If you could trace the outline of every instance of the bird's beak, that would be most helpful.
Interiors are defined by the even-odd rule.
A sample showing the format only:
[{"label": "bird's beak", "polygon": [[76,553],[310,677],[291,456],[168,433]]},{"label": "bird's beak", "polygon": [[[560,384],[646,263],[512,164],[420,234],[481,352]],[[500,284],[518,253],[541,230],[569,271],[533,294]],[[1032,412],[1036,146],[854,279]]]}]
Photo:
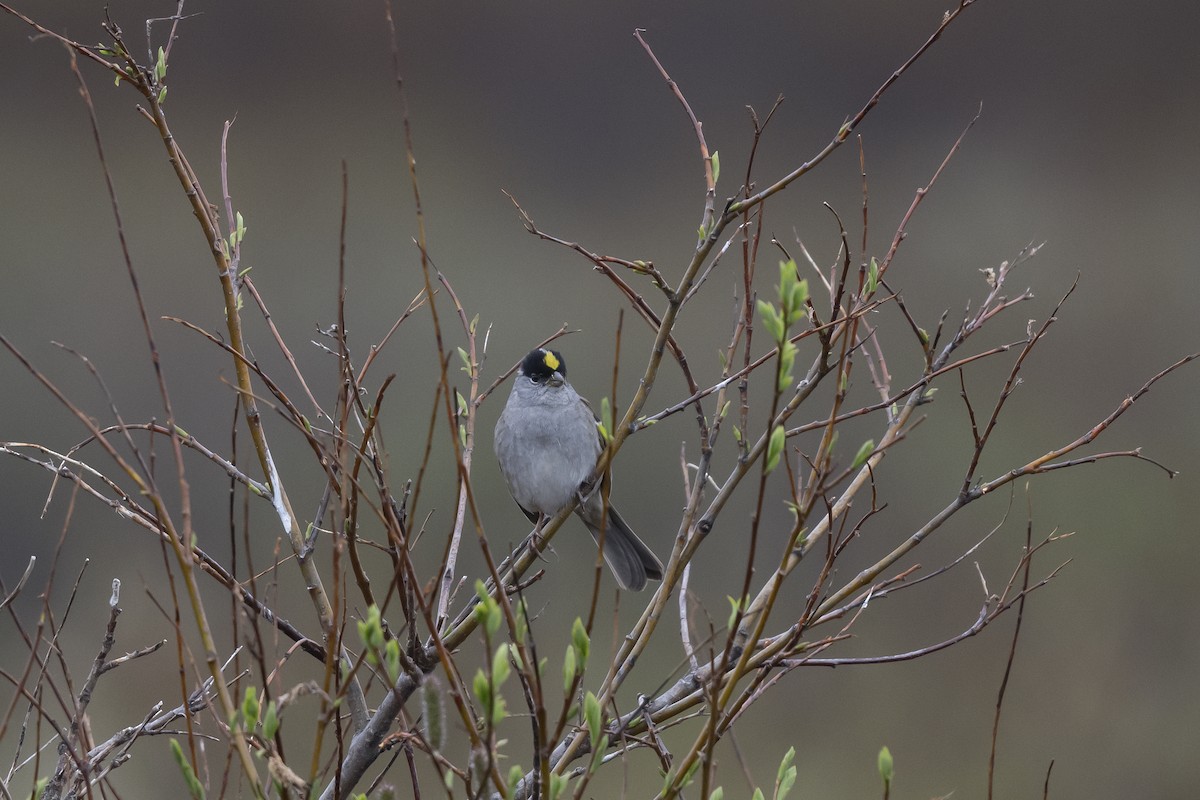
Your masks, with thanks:
[{"label": "bird's beak", "polygon": [[561,387],[565,382],[564,378],[559,373],[555,372],[547,380],[547,384],[554,387]]}]

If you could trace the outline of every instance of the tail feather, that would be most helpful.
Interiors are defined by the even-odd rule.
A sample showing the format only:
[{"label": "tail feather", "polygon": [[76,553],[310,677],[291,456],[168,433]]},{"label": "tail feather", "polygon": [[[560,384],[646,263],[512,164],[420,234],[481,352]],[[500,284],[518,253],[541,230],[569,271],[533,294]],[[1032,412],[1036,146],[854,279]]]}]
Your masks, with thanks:
[{"label": "tail feather", "polygon": [[[645,543],[641,541],[615,509],[609,507],[608,526],[604,531],[603,555],[619,586],[624,589],[638,591],[644,588],[648,579],[661,580],[663,567],[661,562]],[[580,515],[595,540],[600,542],[601,530],[598,523],[600,514]]]}]

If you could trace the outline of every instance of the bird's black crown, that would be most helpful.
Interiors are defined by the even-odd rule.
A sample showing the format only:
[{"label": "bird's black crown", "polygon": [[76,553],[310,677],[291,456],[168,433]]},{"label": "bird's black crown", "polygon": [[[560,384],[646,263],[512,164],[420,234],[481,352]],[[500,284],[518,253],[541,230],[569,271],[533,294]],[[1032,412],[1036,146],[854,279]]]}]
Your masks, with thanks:
[{"label": "bird's black crown", "polygon": [[520,368],[521,373],[538,384],[556,372],[565,379],[566,375],[566,368],[564,360],[560,352],[541,348],[532,350],[522,361]]}]

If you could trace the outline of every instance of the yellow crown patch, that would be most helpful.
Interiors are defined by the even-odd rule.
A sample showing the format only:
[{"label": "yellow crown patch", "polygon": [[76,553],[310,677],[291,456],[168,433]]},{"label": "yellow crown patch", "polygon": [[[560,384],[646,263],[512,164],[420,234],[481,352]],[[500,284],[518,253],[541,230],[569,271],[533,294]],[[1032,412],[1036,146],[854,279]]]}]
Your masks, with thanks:
[{"label": "yellow crown patch", "polygon": [[543,363],[553,371],[559,370],[560,362],[553,352],[548,350],[543,350]]}]

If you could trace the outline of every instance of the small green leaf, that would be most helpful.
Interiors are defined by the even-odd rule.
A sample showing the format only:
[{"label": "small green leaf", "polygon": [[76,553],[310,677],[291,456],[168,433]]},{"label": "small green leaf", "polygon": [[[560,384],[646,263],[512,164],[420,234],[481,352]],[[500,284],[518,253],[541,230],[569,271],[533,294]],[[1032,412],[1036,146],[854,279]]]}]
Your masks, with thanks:
[{"label": "small green leaf", "polygon": [[274,739],[276,733],[279,727],[279,723],[277,706],[275,701],[271,700],[268,704],[263,719],[263,734],[266,739]]},{"label": "small green leaf", "polygon": [[779,265],[780,273],[780,283],[777,289],[784,320],[790,325],[806,317],[806,310],[805,305],[809,297],[807,281],[798,279],[798,268],[793,258],[786,261],[781,261]]},{"label": "small green leaf", "polygon": [[490,720],[493,727],[497,726],[502,721],[507,717],[506,701],[503,696],[497,694],[493,702],[491,709]]},{"label": "small green leaf", "polygon": [[806,317],[807,315],[806,305],[809,299],[808,280],[800,280],[792,287],[790,300],[791,304],[791,312],[789,315],[789,324],[794,323]]},{"label": "small green leaf", "polygon": [[257,725],[261,707],[257,695],[255,687],[251,686],[247,686],[245,692],[241,710],[245,725],[247,730],[253,730]]},{"label": "small green leaf", "polygon": [[561,794],[563,790],[567,786],[568,780],[566,776],[554,773],[550,774],[549,800],[556,800]]},{"label": "small green leaf", "polygon": [[763,326],[777,344],[784,339],[786,331],[783,319],[774,305],[763,300],[758,300],[756,304]]},{"label": "small green leaf", "polygon": [[397,639],[393,638],[387,641],[384,650],[384,664],[386,672],[390,681],[393,686],[397,684],[400,676],[400,660],[399,643]]},{"label": "small green leaf", "polygon": [[155,75],[157,80],[161,81],[165,76],[167,69],[166,59],[164,50],[161,46],[158,48],[157,61],[155,67]]},{"label": "small green leaf", "polygon": [[797,266],[793,258],[788,260],[779,262],[780,281],[779,288],[779,295],[781,300],[786,300],[790,294],[790,288],[797,282]]},{"label": "small green leaf", "polygon": [[809,302],[809,278],[799,278],[799,268],[796,264],[796,259],[791,259],[787,264],[796,274],[796,284],[792,288],[792,301]]},{"label": "small green leaf", "polygon": [[242,214],[240,211],[235,213],[235,227],[237,234],[238,241],[239,243],[243,241],[245,237],[247,229],[244,223],[244,219]]},{"label": "small green leaf", "polygon": [[713,152],[710,158],[712,169],[714,186],[719,179],[720,171],[719,151],[713,151]]},{"label": "small green leaf", "polygon": [[717,786],[712,792],[709,797],[709,800],[723,800],[723,787]]},{"label": "small green leaf", "polygon": [[507,795],[509,797],[514,796],[517,786],[525,774],[523,770],[519,765],[514,764],[509,771],[507,779],[507,786],[508,790]]},{"label": "small green leaf", "polygon": [[867,439],[860,447],[855,456],[851,469],[857,469],[863,465],[874,451],[875,447],[875,443],[873,439]]},{"label": "small green leaf", "polygon": [[776,788],[773,800],[783,800],[794,786],[797,774],[797,769],[793,762],[795,754],[795,748],[791,746],[782,759],[777,772]]},{"label": "small green leaf", "polygon": [[564,691],[570,692],[572,688],[577,672],[576,655],[574,647],[568,646],[565,653],[563,669]]},{"label": "small green leaf", "polygon": [[809,532],[807,528],[804,528],[799,531],[796,537],[795,547],[802,551],[807,547],[809,538]]},{"label": "small green leaf", "polygon": [[497,633],[503,621],[502,613],[496,600],[488,593],[485,585],[482,580],[477,580],[475,589],[480,600],[475,609],[475,614],[479,622],[484,624],[488,636],[492,637]]},{"label": "small green leaf", "polygon": [[797,767],[793,765],[787,769],[779,783],[774,800],[784,800],[794,786],[797,775]]},{"label": "small green leaf", "polygon": [[577,617],[572,626],[572,644],[578,657],[578,661],[580,665],[585,665],[588,659],[590,648],[590,639],[586,630],[581,620]]},{"label": "small green leaf", "polygon": [[494,685],[498,687],[506,681],[510,674],[511,669],[508,657],[508,648],[506,644],[502,644],[497,649],[493,658],[492,671]]},{"label": "small green leaf", "polygon": [[593,773],[602,762],[610,745],[610,739],[608,734],[603,734],[593,748],[593,756],[590,764],[589,771]]},{"label": "small green leaf", "polygon": [[157,102],[160,106],[164,103],[167,92],[167,86],[162,86],[159,91],[157,97]]},{"label": "small green leaf", "polygon": [[584,702],[584,715],[587,725],[591,742],[598,742],[600,738],[602,720],[601,707],[595,694],[589,691],[586,694]]},{"label": "small green leaf", "polygon": [[492,696],[491,685],[487,677],[482,668],[478,668],[473,678],[472,687],[473,693],[482,706],[486,709],[491,708],[491,700]]},{"label": "small green leaf", "polygon": [[205,794],[203,786],[196,775],[192,766],[186,758],[181,747],[176,739],[170,739],[170,745],[172,754],[182,773],[190,793],[194,800],[204,800]]},{"label": "small green leaf", "polygon": [[894,765],[893,758],[888,747],[884,745],[878,755],[877,764],[879,773],[883,781],[885,789],[889,788],[892,782],[894,775]]},{"label": "small green leaf", "polygon": [[768,474],[777,467],[784,449],[786,438],[785,430],[782,425],[778,425],[771,433],[767,449],[765,469]]},{"label": "small green leaf", "polygon": [[789,340],[784,340],[780,347],[777,389],[781,393],[787,391],[793,381],[793,370],[797,353],[797,346]]},{"label": "small green leaf", "polygon": [[480,625],[487,625],[487,603],[483,601],[479,601],[478,603],[475,603],[475,621],[478,621]]},{"label": "small green leaf", "polygon": [[512,642],[508,642],[505,646],[508,652],[508,657],[511,662],[516,665],[518,670],[523,669],[523,661],[518,646]]},{"label": "small green leaf", "polygon": [[357,622],[357,628],[362,642],[368,650],[374,650],[383,647],[384,643],[381,614],[377,605],[373,604],[368,608],[366,618]]},{"label": "small green leaf", "polygon": [[764,800],[764,796],[762,791],[760,788],[756,788],[752,796],[752,800]]},{"label": "small green leaf", "polygon": [[777,773],[777,783],[782,782],[785,773],[794,761],[795,751],[795,747],[790,747],[781,760]]},{"label": "small green leaf", "polygon": [[864,293],[869,296],[875,292],[878,286],[879,272],[879,264],[873,256],[870,260],[864,288]]},{"label": "small green leaf", "polygon": [[465,349],[461,347],[457,347],[456,350],[459,357],[463,365],[462,370],[469,375],[472,373],[471,364],[469,355]]},{"label": "small green leaf", "polygon": [[688,769],[679,785],[682,787],[690,785],[693,781],[695,775],[701,764],[700,759],[696,759]]},{"label": "small green leaf", "polygon": [[741,601],[730,596],[727,596],[731,609],[729,616],[727,620],[726,629],[733,629],[737,617],[742,607]]},{"label": "small green leaf", "polygon": [[526,610],[526,602],[523,596],[519,601],[515,611],[515,638],[518,643],[524,643],[528,630],[528,626]]}]

